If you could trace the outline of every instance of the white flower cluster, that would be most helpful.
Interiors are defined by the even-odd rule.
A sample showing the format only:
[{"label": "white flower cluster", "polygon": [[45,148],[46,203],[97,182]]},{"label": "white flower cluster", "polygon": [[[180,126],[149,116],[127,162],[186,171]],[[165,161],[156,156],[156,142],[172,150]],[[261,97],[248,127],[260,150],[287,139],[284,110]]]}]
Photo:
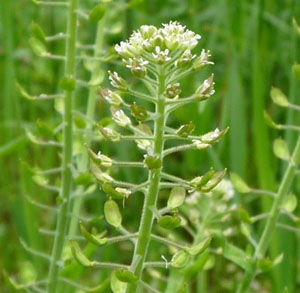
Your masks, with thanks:
[{"label": "white flower cluster", "polygon": [[171,21],[167,24],[163,24],[163,28],[157,28],[151,25],[144,25],[138,30],[134,32],[127,41],[123,41],[115,46],[116,51],[123,59],[127,59],[142,55],[144,51],[155,54],[152,55],[161,62],[161,56],[166,61],[170,60],[168,53],[179,49],[183,51],[192,50],[198,43],[201,36],[187,29],[178,22],[176,21]]}]

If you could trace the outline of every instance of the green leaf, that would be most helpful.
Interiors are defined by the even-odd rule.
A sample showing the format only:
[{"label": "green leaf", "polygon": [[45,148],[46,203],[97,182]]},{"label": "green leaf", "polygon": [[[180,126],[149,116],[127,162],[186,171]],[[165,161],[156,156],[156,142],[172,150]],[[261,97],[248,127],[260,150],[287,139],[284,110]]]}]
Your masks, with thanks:
[{"label": "green leaf", "polygon": [[105,13],[106,9],[106,5],[102,3],[101,3],[97,5],[91,10],[91,12],[89,14],[89,20],[92,21],[96,21],[96,22],[102,19]]},{"label": "green leaf", "polygon": [[104,207],[104,215],[107,222],[111,225],[117,228],[121,226],[122,218],[119,208],[116,202],[112,200],[109,200],[105,202]]},{"label": "green leaf", "polygon": [[204,252],[209,246],[211,242],[212,238],[210,235],[209,237],[207,237],[197,244],[190,247],[186,248],[187,252],[192,255],[195,256]]},{"label": "green leaf", "polygon": [[137,281],[138,279],[136,275],[135,275],[131,272],[125,269],[120,269],[115,272],[115,274],[118,280],[125,283],[133,283]]},{"label": "green leaf", "polygon": [[190,255],[185,251],[184,250],[180,250],[174,255],[173,256],[171,260],[171,265],[176,268],[182,268],[187,265],[190,259]]},{"label": "green leaf", "polygon": [[278,88],[272,87],[270,93],[270,95],[274,103],[282,107],[287,107],[289,106],[289,102],[285,94]]},{"label": "green leaf", "polygon": [[66,91],[74,91],[76,87],[76,82],[74,78],[66,76],[63,76],[60,81],[60,83],[59,83],[61,88]]},{"label": "green leaf", "polygon": [[251,188],[247,185],[239,175],[233,172],[230,172],[230,179],[234,187],[238,192],[243,193],[247,193],[251,192]]},{"label": "green leaf", "polygon": [[289,160],[290,156],[287,143],[282,139],[281,138],[277,138],[276,140],[275,138],[273,145],[273,149],[275,156],[281,159],[285,160]]},{"label": "green leaf", "polygon": [[176,228],[180,226],[181,222],[181,220],[180,218],[176,216],[167,215],[158,219],[158,224],[162,227],[166,229],[167,229],[171,230]]},{"label": "green leaf", "polygon": [[290,194],[286,196],[282,206],[282,208],[291,213],[296,209],[297,205],[297,198],[294,194]]},{"label": "green leaf", "polygon": [[96,236],[88,232],[84,226],[82,221],[80,221],[80,230],[82,234],[86,239],[87,241],[92,243],[96,245],[103,245],[103,244],[107,243],[107,238],[104,238]]},{"label": "green leaf", "polygon": [[85,267],[92,267],[95,265],[95,261],[90,261],[82,252],[78,244],[75,240],[70,240],[71,247],[73,256],[78,263]]},{"label": "green leaf", "polygon": [[110,282],[111,289],[113,292],[114,293],[125,293],[125,292],[127,285],[127,284],[121,281],[117,278],[116,273],[118,271],[113,271],[111,277],[111,284]]},{"label": "green leaf", "polygon": [[170,209],[174,209],[179,207],[183,204],[185,199],[186,191],[184,187],[175,187],[171,190],[167,205]]}]

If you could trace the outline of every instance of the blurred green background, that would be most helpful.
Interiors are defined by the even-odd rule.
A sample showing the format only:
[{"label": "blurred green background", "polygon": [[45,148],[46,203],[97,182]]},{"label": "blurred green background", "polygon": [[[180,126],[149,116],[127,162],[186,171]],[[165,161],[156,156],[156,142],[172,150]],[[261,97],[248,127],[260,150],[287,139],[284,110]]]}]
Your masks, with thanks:
[{"label": "blurred green background", "polygon": [[[299,39],[292,26],[293,15],[300,23],[300,2],[296,0],[159,0],[135,1],[132,8],[124,9],[121,1],[108,11],[105,24],[104,50],[108,50],[117,42],[127,38],[132,31],[143,24],[153,24],[158,26],[170,20],[177,20],[203,37],[195,51],[200,54],[201,48],[210,49],[215,65],[183,81],[182,88],[185,93],[192,92],[211,71],[215,73],[216,93],[209,102],[198,106],[192,105],[176,112],[170,122],[174,127],[192,120],[196,125],[196,133],[200,134],[215,128],[230,126],[230,132],[209,154],[193,151],[171,157],[166,166],[173,174],[188,178],[206,170],[210,164],[218,168],[224,166],[240,175],[251,185],[259,188],[275,190],[285,166],[272,155],[272,140],[279,136],[285,137],[292,149],[295,142],[295,135],[282,133],[268,129],[263,119],[263,110],[267,109],[274,119],[280,123],[299,124],[299,118],[295,113],[277,108],[271,105],[268,94],[272,85],[281,88],[295,104],[299,104],[299,89],[291,74],[291,65],[299,59]],[[50,251],[51,244],[45,236],[39,234],[38,227],[54,226],[55,222],[53,215],[39,211],[24,198],[29,193],[35,200],[52,204],[56,201],[52,192],[42,189],[32,181],[30,173],[22,161],[46,169],[59,165],[59,155],[56,149],[33,146],[26,137],[24,127],[32,128],[38,121],[44,121],[56,126],[60,118],[51,102],[28,102],[19,95],[15,84],[17,80],[30,94],[56,93],[63,68],[62,61],[44,59],[36,56],[30,47],[31,25],[32,20],[38,23],[49,36],[66,30],[66,8],[39,7],[26,0],[0,0],[0,191],[0,268],[4,268],[11,274],[23,273],[31,260],[38,274],[44,275],[46,264],[34,259],[23,250],[18,239],[22,238],[33,247]],[[270,292],[281,292],[286,285],[292,292],[299,292],[299,235],[279,229],[272,240],[270,254],[275,256],[280,251],[284,251],[284,261],[271,273],[264,277]],[[100,148],[117,155],[119,159],[135,158],[136,147],[132,144],[116,144],[111,151],[107,143]],[[79,26],[79,39],[82,44],[93,44],[97,24],[84,21]],[[270,209],[270,201],[257,198],[246,206],[253,213],[260,213]],[[101,213],[103,199],[96,197],[87,202],[83,209],[96,214]],[[79,88],[76,97],[76,107],[80,110],[86,109],[87,89]],[[64,54],[64,40],[49,43],[48,50],[55,54]],[[102,119],[109,114],[107,106],[98,101],[95,119]],[[89,80],[89,72],[78,62],[77,75],[84,80]],[[135,181],[140,176],[135,170],[128,172],[122,171],[123,179]],[[95,5],[97,0],[79,1],[81,7],[87,11]],[[137,225],[135,217],[128,210],[127,221]],[[101,63],[104,71],[118,66],[110,63]],[[2,277],[0,277],[0,292],[6,292]],[[221,292],[216,284],[212,292]],[[236,201],[244,201],[243,197],[237,197]],[[211,280],[219,281],[216,274]],[[109,260],[109,249],[105,255]],[[109,84],[106,76],[105,83]]]}]

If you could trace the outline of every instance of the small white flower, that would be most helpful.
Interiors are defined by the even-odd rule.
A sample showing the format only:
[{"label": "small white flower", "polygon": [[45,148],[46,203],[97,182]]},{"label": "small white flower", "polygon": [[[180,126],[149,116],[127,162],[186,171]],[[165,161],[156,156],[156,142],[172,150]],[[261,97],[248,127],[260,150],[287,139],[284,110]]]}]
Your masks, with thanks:
[{"label": "small white flower", "polygon": [[164,51],[161,51],[161,48],[158,46],[156,46],[155,49],[156,54],[154,53],[152,53],[152,54],[154,58],[158,64],[162,64],[172,59],[168,56],[169,52],[169,49],[165,49]]},{"label": "small white flower", "polygon": [[205,49],[202,49],[200,56],[196,59],[194,63],[193,68],[197,70],[205,66],[205,65],[214,64],[214,62],[210,61],[208,61],[209,57],[211,57],[210,51],[209,50],[205,51]]},{"label": "small white flower", "polygon": [[111,160],[108,156],[101,154],[101,152],[100,150],[97,154],[97,156],[101,161],[100,165],[103,167],[104,167],[108,168],[112,166],[112,158]]},{"label": "small white flower", "polygon": [[126,115],[123,111],[124,110],[118,110],[113,113],[113,119],[119,126],[124,127],[125,127],[131,124],[131,121],[129,117],[127,116]]}]

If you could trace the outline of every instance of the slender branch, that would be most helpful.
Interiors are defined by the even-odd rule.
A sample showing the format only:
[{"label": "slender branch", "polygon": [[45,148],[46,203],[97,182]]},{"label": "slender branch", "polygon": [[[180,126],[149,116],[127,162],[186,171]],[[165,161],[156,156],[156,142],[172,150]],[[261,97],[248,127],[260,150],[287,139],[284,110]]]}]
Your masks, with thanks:
[{"label": "slender branch", "polygon": [[182,145],[174,147],[172,147],[163,151],[163,157],[164,157],[170,154],[181,151],[191,149],[195,149],[197,148],[195,144],[185,144],[187,145]]},{"label": "slender branch", "polygon": [[[264,230],[254,254],[252,262],[254,265],[258,257],[263,257],[269,245],[270,240],[273,233],[276,227],[282,204],[290,188],[290,186],[294,178],[298,166],[300,161],[300,137],[299,137],[290,162],[286,170],[276,195]],[[255,269],[247,271],[240,286],[238,292],[245,292],[249,286],[256,273]]]},{"label": "slender branch", "polygon": [[174,246],[172,247],[176,247],[180,249],[185,249],[185,246],[170,240],[166,238],[161,237],[153,234],[151,234],[151,239],[164,244]]}]

